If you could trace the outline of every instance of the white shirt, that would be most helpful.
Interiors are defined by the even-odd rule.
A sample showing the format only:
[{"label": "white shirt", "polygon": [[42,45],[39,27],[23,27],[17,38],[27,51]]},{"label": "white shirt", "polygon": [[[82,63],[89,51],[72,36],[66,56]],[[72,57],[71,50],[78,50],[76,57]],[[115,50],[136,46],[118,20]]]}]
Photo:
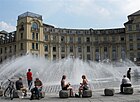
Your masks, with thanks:
[{"label": "white shirt", "polygon": [[122,84],[131,84],[131,81],[126,77],[122,79]]}]

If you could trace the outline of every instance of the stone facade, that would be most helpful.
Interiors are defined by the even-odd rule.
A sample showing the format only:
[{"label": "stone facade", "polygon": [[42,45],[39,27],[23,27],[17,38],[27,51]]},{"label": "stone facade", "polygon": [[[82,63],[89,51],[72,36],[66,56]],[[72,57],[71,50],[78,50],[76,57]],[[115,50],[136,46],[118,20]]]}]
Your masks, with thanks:
[{"label": "stone facade", "polygon": [[84,60],[103,61],[104,59],[108,59],[105,61],[118,61],[123,60],[127,58],[133,61],[138,62],[140,59],[140,11],[138,11],[128,16],[128,21],[124,24],[124,28],[102,29],[91,29],[93,28],[86,29],[73,29],[57,28],[51,25],[45,24],[43,23],[42,16],[34,13],[28,12],[26,12],[18,16],[17,24],[17,28],[16,31],[9,33],[2,31],[0,33],[0,62],[4,61],[5,59],[10,58],[13,56],[21,56],[30,53],[36,56],[42,56],[51,60],[61,59],[66,57],[70,55],[74,57],[75,58],[79,57],[79,58]]}]

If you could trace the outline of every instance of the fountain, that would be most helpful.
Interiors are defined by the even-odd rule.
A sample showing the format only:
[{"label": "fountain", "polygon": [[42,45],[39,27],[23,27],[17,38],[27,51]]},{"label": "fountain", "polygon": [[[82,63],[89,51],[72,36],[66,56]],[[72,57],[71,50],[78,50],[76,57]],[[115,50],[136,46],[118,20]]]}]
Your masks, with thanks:
[{"label": "fountain", "polygon": [[[32,70],[33,74],[33,78],[39,77],[42,81],[44,86],[44,90],[47,92],[58,92],[60,89],[60,81],[63,74],[64,74],[67,76],[67,80],[72,84],[75,90],[78,90],[79,83],[81,82],[81,77],[84,73],[86,75],[89,81],[89,84],[92,90],[104,88],[109,87],[119,87],[122,77],[126,72],[130,66],[133,70],[139,72],[139,70],[137,66],[130,61],[129,60],[120,62],[110,63],[110,62],[107,58],[107,61],[99,62],[88,61],[83,61],[78,58],[74,58],[68,57],[64,59],[52,61],[50,61],[44,58],[37,57],[30,55],[20,57],[11,59],[7,61],[0,66],[0,81],[4,84],[2,85],[6,85],[7,79],[17,80],[19,78],[18,77],[22,76],[25,85],[27,85],[26,77],[26,73],[29,68]],[[132,82],[136,85],[139,84],[136,81]]]}]

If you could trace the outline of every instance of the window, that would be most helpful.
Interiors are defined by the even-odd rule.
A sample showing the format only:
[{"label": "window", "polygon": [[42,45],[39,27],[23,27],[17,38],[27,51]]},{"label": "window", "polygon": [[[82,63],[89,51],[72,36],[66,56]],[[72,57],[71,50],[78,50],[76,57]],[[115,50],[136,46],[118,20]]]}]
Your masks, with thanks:
[{"label": "window", "polygon": [[128,31],[132,31],[132,25],[128,25]]},{"label": "window", "polygon": [[137,35],[137,40],[140,40],[140,34]]},{"label": "window", "polygon": [[87,60],[91,60],[90,54],[87,54]]},{"label": "window", "polygon": [[0,62],[2,62],[2,58],[0,58]]},{"label": "window", "polygon": [[5,47],[5,53],[7,53],[7,47]]},{"label": "window", "polygon": [[113,61],[117,60],[117,58],[116,51],[113,51],[112,54],[112,59]]},{"label": "window", "polygon": [[121,41],[124,41],[125,39],[122,35],[121,37]]},{"label": "window", "polygon": [[48,39],[48,35],[45,35],[45,41],[49,40]]},{"label": "window", "polygon": [[38,28],[38,24],[35,22],[33,22],[32,25],[32,30],[37,30]]},{"label": "window", "polygon": [[140,60],[140,52],[139,53],[138,51],[137,56]]},{"label": "window", "polygon": [[112,46],[112,52],[115,51],[116,51],[116,47],[114,46]]},{"label": "window", "polygon": [[56,47],[53,47],[53,52],[56,52]]},{"label": "window", "polygon": [[53,55],[53,60],[56,60],[56,55]]},{"label": "window", "polygon": [[44,47],[44,51],[47,52],[48,50],[48,46],[46,44]]},{"label": "window", "polygon": [[139,24],[136,24],[136,30],[140,30],[140,28]]},{"label": "window", "polygon": [[90,46],[87,46],[87,52],[90,52]]},{"label": "window", "polygon": [[14,47],[14,52],[16,52],[16,44]]},{"label": "window", "polygon": [[104,52],[107,52],[107,47],[104,47]]},{"label": "window", "polygon": [[137,43],[137,50],[140,50],[140,43]]},{"label": "window", "polygon": [[45,54],[45,58],[48,58],[48,54]]},{"label": "window", "polygon": [[34,31],[32,34],[32,40],[34,40],[35,36]]},{"label": "window", "polygon": [[36,48],[38,51],[38,43],[36,43]]},{"label": "window", "polygon": [[34,43],[32,43],[32,49],[34,49]]},{"label": "window", "polygon": [[100,57],[99,52],[96,52],[95,55],[95,60],[98,61],[100,60]]},{"label": "window", "polygon": [[36,40],[38,40],[38,33],[36,33]]},{"label": "window", "polygon": [[95,52],[99,52],[99,48],[96,48]]},{"label": "window", "polygon": [[86,42],[90,42],[90,37],[87,37],[86,40]]},{"label": "window", "polygon": [[7,58],[7,56],[5,56],[5,61]]},{"label": "window", "polygon": [[65,52],[65,47],[63,45],[61,48],[61,52]]},{"label": "window", "polygon": [[130,50],[133,50],[133,44],[130,44]]},{"label": "window", "polygon": [[70,37],[70,43],[74,42],[73,41],[73,37]]},{"label": "window", "polygon": [[105,37],[104,35],[104,41],[107,41],[108,40],[106,35]]},{"label": "window", "polygon": [[22,24],[19,29],[19,31],[23,31],[24,29],[24,28],[23,24]]},{"label": "window", "polygon": [[61,36],[61,42],[64,42],[65,41],[65,37],[63,36]]},{"label": "window", "polygon": [[2,48],[0,48],[0,54],[4,53],[2,52]]},{"label": "window", "polygon": [[130,60],[133,61],[134,59],[134,53],[130,53]]},{"label": "window", "polygon": [[81,43],[81,37],[78,37],[78,43]]},{"label": "window", "polygon": [[10,49],[9,51],[11,54],[12,50],[12,46],[10,46],[9,50]]},{"label": "window", "polygon": [[73,52],[73,46],[70,46],[70,52]]},{"label": "window", "polygon": [[53,36],[53,41],[56,41],[56,36]]},{"label": "window", "polygon": [[115,36],[112,36],[112,42],[115,42],[116,41]]},{"label": "window", "polygon": [[63,53],[61,56],[61,59],[65,58],[65,55]]},{"label": "window", "polygon": [[21,33],[21,39],[23,39],[23,33]]},{"label": "window", "polygon": [[129,41],[133,41],[133,35],[129,35]]},{"label": "window", "polygon": [[20,44],[20,49],[23,50],[23,43]]},{"label": "window", "polygon": [[95,36],[95,41],[98,42],[98,36]]},{"label": "window", "polygon": [[81,46],[78,46],[78,52],[82,52],[82,50]]},{"label": "window", "polygon": [[123,44],[121,47],[121,51],[125,51],[125,46]]},{"label": "window", "polygon": [[36,55],[37,58],[38,56],[38,54],[34,54]]}]

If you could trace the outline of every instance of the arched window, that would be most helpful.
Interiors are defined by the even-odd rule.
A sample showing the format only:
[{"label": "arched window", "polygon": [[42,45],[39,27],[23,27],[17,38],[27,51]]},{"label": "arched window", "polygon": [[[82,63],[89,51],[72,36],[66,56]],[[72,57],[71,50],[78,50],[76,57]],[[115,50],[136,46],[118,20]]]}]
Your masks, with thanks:
[{"label": "arched window", "polygon": [[38,24],[35,22],[32,23],[32,28],[33,30],[37,30],[38,28]]}]

